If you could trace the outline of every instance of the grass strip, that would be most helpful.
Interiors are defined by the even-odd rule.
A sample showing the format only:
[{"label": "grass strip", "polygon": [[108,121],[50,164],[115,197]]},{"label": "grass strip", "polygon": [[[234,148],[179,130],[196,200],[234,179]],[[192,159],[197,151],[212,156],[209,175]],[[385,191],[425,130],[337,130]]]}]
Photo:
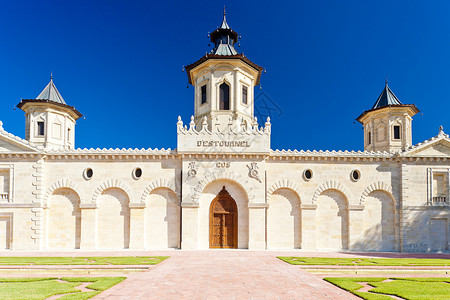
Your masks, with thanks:
[{"label": "grass strip", "polygon": [[[54,295],[63,295],[58,299],[69,300],[82,300],[91,298],[119,283],[126,279],[126,277],[63,277],[59,279],[65,282],[57,282],[54,277],[26,278],[0,278],[0,299],[10,299],[14,300],[23,299],[45,299]],[[75,288],[84,282],[91,283],[91,284],[85,287],[94,291],[83,292]]]},{"label": "grass strip", "polygon": [[39,281],[50,280],[54,280],[58,278],[54,277],[23,277],[19,278],[11,277],[13,278],[6,277],[8,278],[0,278],[0,283],[7,282],[30,282]]},{"label": "grass strip", "polygon": [[450,286],[447,282],[439,281],[435,282],[429,281],[420,281],[398,280],[394,280],[389,282],[373,282],[369,284],[376,287],[370,291],[373,293],[377,293],[393,295],[406,299],[416,300],[433,299],[437,300],[440,299],[450,299]]},{"label": "grass strip", "polygon": [[450,266],[450,259],[422,259],[400,258],[340,258],[318,257],[286,257],[278,256],[279,259],[291,264],[296,265],[327,265],[350,266]]},{"label": "grass strip", "polygon": [[85,287],[88,287],[87,288],[99,291],[103,291],[110,288],[126,279],[126,277],[63,277],[60,279],[69,282],[79,282],[77,283],[86,282],[93,282],[93,283]]},{"label": "grass strip", "polygon": [[23,299],[38,300],[45,299],[51,296],[60,294],[75,293],[80,292],[80,290],[73,288],[80,283],[61,283],[54,280],[42,280],[40,281],[27,281],[23,282],[17,281],[4,282],[0,283],[0,299]]},{"label": "grass strip", "polygon": [[[416,300],[433,299],[449,299],[450,291],[449,278],[388,278],[393,281],[383,282],[387,278],[379,277],[329,277],[323,279],[364,299],[371,300],[377,300],[392,299],[389,295],[397,296],[406,299]],[[374,287],[370,292],[357,292],[364,286],[357,282],[364,282]]]},{"label": "grass strip", "polygon": [[170,257],[168,256],[133,256],[129,257],[0,257],[0,265],[155,265]]}]

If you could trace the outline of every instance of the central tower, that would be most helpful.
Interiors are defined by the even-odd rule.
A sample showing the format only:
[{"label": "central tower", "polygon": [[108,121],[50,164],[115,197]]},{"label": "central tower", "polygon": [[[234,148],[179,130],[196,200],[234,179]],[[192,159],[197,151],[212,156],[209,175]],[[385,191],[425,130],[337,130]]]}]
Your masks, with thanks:
[{"label": "central tower", "polygon": [[255,64],[245,57],[243,53],[238,53],[234,46],[239,40],[239,35],[231,29],[226,20],[225,9],[221,26],[210,34],[210,39],[214,46],[211,52],[204,56],[196,62],[185,67],[188,75],[188,80],[195,88],[195,100],[194,121],[198,128],[205,123],[205,117],[210,131],[212,126],[225,127],[231,122],[234,122],[251,126],[254,122],[254,87],[259,84],[262,68]]}]

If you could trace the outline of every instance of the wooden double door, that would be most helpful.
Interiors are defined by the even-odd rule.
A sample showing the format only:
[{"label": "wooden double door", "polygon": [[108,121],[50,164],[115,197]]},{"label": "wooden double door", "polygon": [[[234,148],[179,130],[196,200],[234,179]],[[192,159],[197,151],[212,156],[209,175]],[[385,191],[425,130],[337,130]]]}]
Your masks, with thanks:
[{"label": "wooden double door", "polygon": [[237,248],[237,232],[238,227],[237,220],[238,215],[236,203],[223,186],[223,188],[212,202],[210,208],[210,238],[209,236],[210,244],[210,248]]}]

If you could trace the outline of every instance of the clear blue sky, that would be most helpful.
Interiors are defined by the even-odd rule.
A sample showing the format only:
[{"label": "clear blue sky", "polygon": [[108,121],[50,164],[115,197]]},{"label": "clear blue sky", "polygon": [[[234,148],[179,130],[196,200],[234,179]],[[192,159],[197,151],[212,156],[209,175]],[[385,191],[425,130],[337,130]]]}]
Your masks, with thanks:
[{"label": "clear blue sky", "polygon": [[370,109],[383,89],[386,76],[392,90],[404,104],[416,104],[421,111],[413,120],[413,144],[437,135],[439,124],[450,133],[450,107],[450,1],[227,1],[223,2],[207,1],[19,1],[0,2],[0,82],[1,86],[0,117],[6,130],[24,138],[24,113],[13,107],[23,98],[35,98],[47,84],[53,71],[55,84],[68,104],[75,107],[87,117],[76,122],[76,147],[125,148],[175,148],[177,115],[187,122],[193,111],[194,88],[187,87],[187,77],[181,66],[192,63],[209,51],[207,33],[221,24],[223,4],[227,5],[227,19],[231,27],[242,35],[240,51],[256,63],[268,69],[261,80],[263,90],[282,111],[272,117],[272,149],[362,150],[363,146],[362,126],[354,120],[365,110]]}]

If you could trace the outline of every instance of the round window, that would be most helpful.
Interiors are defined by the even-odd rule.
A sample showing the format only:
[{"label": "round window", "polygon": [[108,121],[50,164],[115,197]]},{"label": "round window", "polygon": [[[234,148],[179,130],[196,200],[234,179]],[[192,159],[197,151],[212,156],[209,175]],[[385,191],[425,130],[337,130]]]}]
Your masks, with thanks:
[{"label": "round window", "polygon": [[133,171],[133,175],[134,179],[139,179],[142,175],[142,169],[140,168],[135,168]]},{"label": "round window", "polygon": [[90,180],[93,176],[93,170],[90,168],[86,168],[83,173],[83,177],[87,180]]},{"label": "round window", "polygon": [[309,169],[308,169],[304,171],[303,175],[304,179],[308,181],[312,179],[313,175],[312,171]]},{"label": "round window", "polygon": [[353,170],[351,173],[351,179],[354,181],[358,181],[361,177],[360,171],[358,170]]}]

